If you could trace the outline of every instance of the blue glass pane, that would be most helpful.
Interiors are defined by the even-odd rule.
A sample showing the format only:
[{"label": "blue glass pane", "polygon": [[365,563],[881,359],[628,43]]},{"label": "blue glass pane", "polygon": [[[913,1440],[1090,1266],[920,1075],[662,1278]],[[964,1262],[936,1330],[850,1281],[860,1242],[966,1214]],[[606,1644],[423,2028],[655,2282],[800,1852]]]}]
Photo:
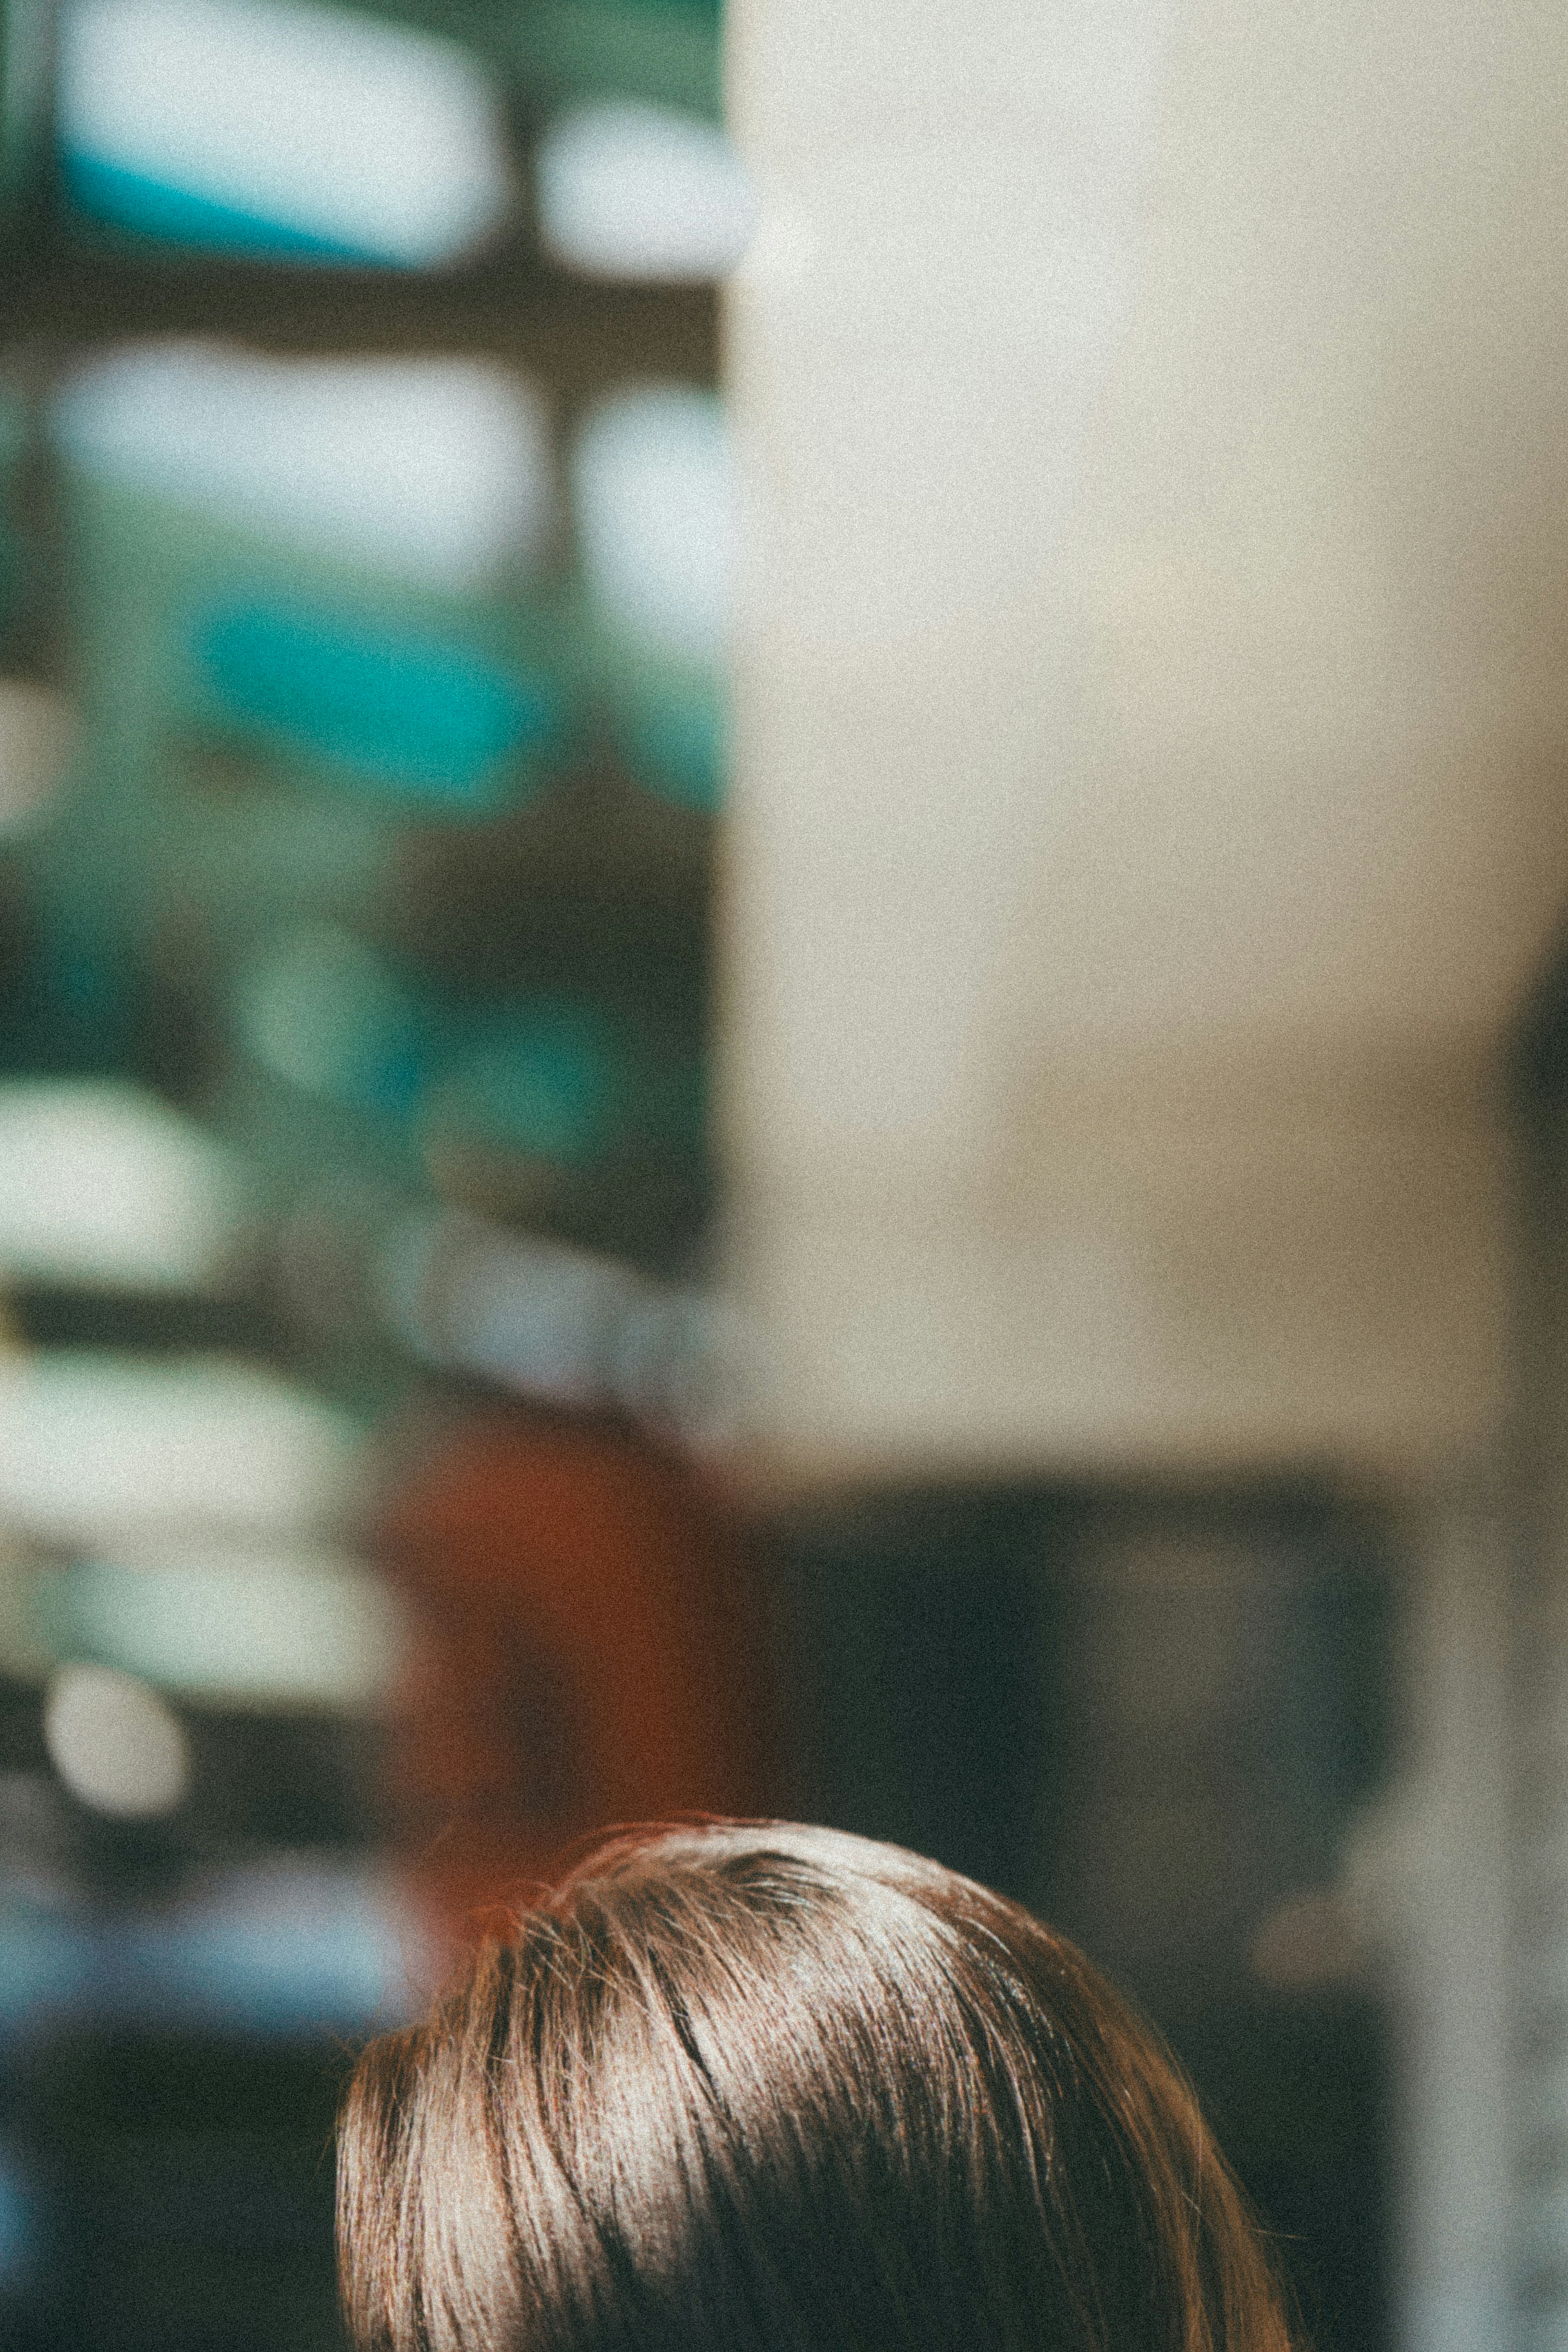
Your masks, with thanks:
[{"label": "blue glass pane", "polygon": [[0,2035],[26,2024],[36,2015],[79,1999],[90,1972],[90,1957],[79,1930],[66,1919],[14,1898],[0,1905]]},{"label": "blue glass pane", "polygon": [[[160,1913],[121,1911],[98,1922],[62,1919],[16,1906],[0,1910],[0,2033],[69,2014],[205,2023],[265,2032],[357,2027],[396,2012],[404,1980],[401,1920],[370,1886],[348,1874],[304,1874],[294,1885],[285,1872],[272,1887],[264,1871],[235,1874],[208,1898]],[[0,2156],[0,2261],[5,2250],[5,2175]],[[26,2218],[14,2212],[13,2229]]]},{"label": "blue glass pane", "polygon": [[342,767],[395,795],[484,812],[512,796],[509,762],[519,752],[541,747],[556,732],[556,699],[546,681],[511,669],[468,646],[372,629],[332,614],[259,603],[219,608],[199,623],[194,646],[199,670],[226,714],[296,751]]},{"label": "blue glass pane", "polygon": [[392,1926],[371,1901],[345,1895],[336,1904],[293,1910],[285,1904],[196,1907],[165,1921],[149,1918],[120,1921],[96,1991],[103,2007],[134,2016],[202,2018],[259,2032],[293,2032],[330,2025],[358,2025],[385,2012],[395,1991],[399,1956]]}]

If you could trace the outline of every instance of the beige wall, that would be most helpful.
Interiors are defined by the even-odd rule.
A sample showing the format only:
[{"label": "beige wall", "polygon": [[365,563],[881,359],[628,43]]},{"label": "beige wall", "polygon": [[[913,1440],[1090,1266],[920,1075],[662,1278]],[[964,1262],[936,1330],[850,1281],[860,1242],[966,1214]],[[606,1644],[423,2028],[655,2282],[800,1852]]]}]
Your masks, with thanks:
[{"label": "beige wall", "polygon": [[1568,455],[1568,14],[1553,5],[1101,0],[1100,5],[731,0],[733,119],[763,188],[763,227],[729,297],[729,350],[748,517],[727,907],[725,1130],[737,1203],[731,1268],[769,1362],[750,1442],[787,1483],[902,1468],[1335,1465],[1405,1475],[1490,1452],[1506,1406],[1511,1175],[1494,1068],[1499,1042],[1554,929],[1568,882],[1562,756],[1568,605],[1560,574]]}]

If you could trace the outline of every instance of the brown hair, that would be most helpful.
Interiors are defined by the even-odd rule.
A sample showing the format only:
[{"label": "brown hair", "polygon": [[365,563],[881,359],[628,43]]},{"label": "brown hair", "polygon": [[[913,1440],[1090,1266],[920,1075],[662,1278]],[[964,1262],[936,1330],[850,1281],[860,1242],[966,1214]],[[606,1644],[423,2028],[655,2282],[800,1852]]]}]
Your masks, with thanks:
[{"label": "brown hair", "polygon": [[372,2043],[359,2062],[340,2126],[339,2224],[344,2309],[360,2352],[1289,2352],[1289,2332],[1258,2237],[1174,2060],[1076,1948],[1016,1906],[915,1854],[845,1834],[778,1823],[638,1832],[604,1845],[508,1937],[479,1949],[458,1989],[422,2024]]}]

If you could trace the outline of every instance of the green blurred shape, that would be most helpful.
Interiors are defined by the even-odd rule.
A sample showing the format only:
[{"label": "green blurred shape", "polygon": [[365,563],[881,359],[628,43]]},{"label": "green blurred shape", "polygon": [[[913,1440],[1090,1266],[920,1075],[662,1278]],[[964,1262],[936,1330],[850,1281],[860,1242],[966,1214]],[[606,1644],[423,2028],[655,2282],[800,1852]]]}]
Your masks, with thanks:
[{"label": "green blurred shape", "polygon": [[32,427],[27,405],[19,392],[0,383],[0,632],[4,632],[16,617],[26,580],[25,547],[14,513],[15,472],[28,446]]},{"label": "green blurred shape", "polygon": [[114,695],[156,750],[178,730],[196,724],[251,739],[289,782],[366,786],[375,797],[428,799],[482,814],[532,788],[538,759],[555,746],[563,722],[551,617],[538,598],[437,588],[267,537],[215,514],[86,476],[70,483],[69,513],[82,638],[115,671]]},{"label": "green blurred shape", "polygon": [[378,13],[463,40],[490,59],[501,73],[549,105],[577,98],[605,95],[639,98],[686,109],[717,121],[721,117],[721,0],[512,0],[512,5],[496,6],[488,0],[389,0]]},{"label": "green blurred shape", "polygon": [[0,0],[0,209],[9,210],[41,177],[50,133],[50,109],[55,8],[54,0]]},{"label": "green blurred shape", "polygon": [[675,805],[714,814],[723,805],[729,758],[729,719],[727,678],[718,665],[659,648],[617,626],[613,617],[597,609],[581,582],[563,607],[562,644],[574,702],[598,709],[626,765],[644,788]]},{"label": "green blurred shape", "polygon": [[377,888],[402,820],[487,815],[536,790],[565,723],[556,618],[524,588],[483,593],[436,587],[274,540],[218,515],[67,468],[64,509],[83,727],[75,770],[37,843],[46,901],[58,900],[57,930],[90,937],[135,963],[166,920],[197,919],[224,958],[244,957],[290,923],[351,919]]},{"label": "green blurred shape", "polygon": [[483,1020],[449,1059],[433,1094],[429,1117],[432,1132],[494,1150],[577,1165],[602,1153],[625,1114],[626,1076],[613,1026],[595,1007],[577,1003],[542,1000],[510,1007]]},{"label": "green blurred shape", "polygon": [[672,665],[661,667],[649,660],[636,664],[623,661],[610,688],[619,745],[631,769],[654,792],[679,805],[712,814],[722,804],[727,729],[720,684],[710,674],[684,673]]},{"label": "green blurred shape", "polygon": [[544,5],[517,12],[508,22],[503,54],[529,88],[549,104],[599,95],[643,98],[720,121],[722,112],[720,8],[709,0],[544,0]]},{"label": "green blurred shape", "polygon": [[639,1119],[648,1134],[683,1157],[700,1158],[707,1137],[709,1112],[709,1071],[705,1057],[696,1049],[682,1050],[667,1043],[643,1055],[637,1076],[637,1108]]},{"label": "green blurred shape", "polygon": [[303,1092],[400,1120],[412,1111],[425,1087],[437,1045],[439,1020],[363,942],[331,926],[315,926],[287,935],[254,961],[238,977],[235,1021],[243,1044],[260,1065]]}]

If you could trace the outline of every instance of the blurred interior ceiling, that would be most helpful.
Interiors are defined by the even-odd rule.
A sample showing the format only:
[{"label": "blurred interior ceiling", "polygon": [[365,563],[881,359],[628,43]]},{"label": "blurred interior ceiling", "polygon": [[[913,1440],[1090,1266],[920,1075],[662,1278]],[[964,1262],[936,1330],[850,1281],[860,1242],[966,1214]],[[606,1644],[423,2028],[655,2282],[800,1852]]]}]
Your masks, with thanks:
[{"label": "blurred interior ceiling", "polygon": [[1507,1414],[1512,1178],[1501,1055],[1568,890],[1564,791],[1568,15],[1547,0],[976,0],[959,16],[931,0],[731,0],[731,118],[763,194],[763,227],[728,297],[728,355],[750,516],[727,906],[726,1139],[736,1199],[730,1267],[763,1349],[753,1454],[785,1484],[921,1470],[1331,1470],[1396,1481],[1489,1455]]}]

